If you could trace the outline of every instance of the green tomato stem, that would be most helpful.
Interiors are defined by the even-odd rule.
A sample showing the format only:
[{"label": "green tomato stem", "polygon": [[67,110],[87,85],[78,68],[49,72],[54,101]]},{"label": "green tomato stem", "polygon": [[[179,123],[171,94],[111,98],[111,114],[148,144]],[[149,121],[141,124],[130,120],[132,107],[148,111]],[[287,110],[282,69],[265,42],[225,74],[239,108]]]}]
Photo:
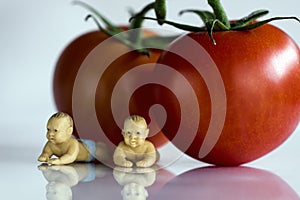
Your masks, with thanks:
[{"label": "green tomato stem", "polygon": [[149,4],[144,7],[141,11],[137,13],[131,18],[133,20],[130,20],[130,29],[135,29],[137,30],[131,33],[133,34],[130,34],[129,39],[131,42],[137,45],[139,45],[141,44],[142,36],[141,30],[142,24],[144,20],[144,16],[151,10],[154,9],[156,16],[160,25],[163,24],[163,20],[165,20],[166,16],[166,4],[165,0],[155,0],[155,2]]},{"label": "green tomato stem", "polygon": [[149,4],[143,8],[140,12],[135,14],[134,17],[135,17],[130,23],[130,29],[139,28],[141,28],[142,24],[144,20],[142,17],[144,17],[146,13],[153,9],[154,9],[155,3],[151,3]]},{"label": "green tomato stem", "polygon": [[158,22],[161,26],[163,24],[163,20],[165,20],[166,16],[166,1],[164,0],[155,0],[155,4],[154,2],[156,16],[158,20]]},{"label": "green tomato stem", "polygon": [[155,7],[155,3],[151,3],[149,4],[143,8],[140,12],[135,14],[134,17],[135,17],[134,19],[130,21],[130,29],[136,29],[136,31],[132,32],[129,37],[129,40],[133,42],[133,43],[140,44],[141,40],[141,30],[142,24],[144,20],[143,18],[145,15],[147,13]]},{"label": "green tomato stem", "polygon": [[230,23],[227,16],[225,11],[221,4],[220,0],[208,0],[208,3],[212,8],[214,12],[216,19],[217,19],[221,22],[227,27],[230,28]]}]

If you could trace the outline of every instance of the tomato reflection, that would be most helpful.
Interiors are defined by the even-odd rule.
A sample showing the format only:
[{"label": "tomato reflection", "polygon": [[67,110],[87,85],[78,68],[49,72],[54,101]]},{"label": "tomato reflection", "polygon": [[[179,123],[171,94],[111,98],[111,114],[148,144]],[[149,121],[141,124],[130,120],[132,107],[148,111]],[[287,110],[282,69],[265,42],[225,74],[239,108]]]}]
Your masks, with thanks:
[{"label": "tomato reflection", "polygon": [[208,200],[210,199],[235,200],[247,199],[264,200],[268,199],[277,200],[287,200],[285,199],[294,200],[299,200],[300,198],[290,186],[286,182],[276,175],[268,171],[246,167],[205,167],[192,170],[178,176],[168,183],[155,198],[156,200],[163,199],[181,200],[186,199],[192,200],[197,199],[204,199]]}]

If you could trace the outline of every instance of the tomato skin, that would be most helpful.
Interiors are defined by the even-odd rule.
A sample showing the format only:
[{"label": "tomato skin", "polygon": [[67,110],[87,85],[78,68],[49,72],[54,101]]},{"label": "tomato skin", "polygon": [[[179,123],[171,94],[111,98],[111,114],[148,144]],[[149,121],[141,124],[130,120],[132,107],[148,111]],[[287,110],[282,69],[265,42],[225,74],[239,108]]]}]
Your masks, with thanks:
[{"label": "tomato skin", "polygon": [[[55,103],[58,110],[72,114],[72,92],[76,76],[79,69],[82,63],[91,50],[99,44],[104,40],[108,38],[106,35],[99,31],[93,31],[80,36],[74,40],[69,44],[67,46],[63,51],[60,56],[56,64],[55,69],[53,80],[53,91]],[[75,135],[77,134],[75,131]]]},{"label": "tomato skin", "polygon": [[[99,81],[96,92],[93,97],[89,93],[92,82],[87,78],[84,84],[77,89],[82,90],[84,95],[82,97],[82,108],[79,108],[84,116],[81,116],[79,120],[84,120],[78,124],[85,124],[80,128],[81,132],[79,133],[76,119],[75,122],[75,129],[73,134],[77,137],[88,139],[93,139],[98,141],[103,139],[98,133],[98,128],[93,125],[89,124],[89,117],[94,114],[92,110],[88,110],[88,105],[86,105],[91,98],[95,98],[95,109],[99,124],[104,131],[106,136],[112,143],[116,145],[123,140],[120,129],[114,120],[111,109],[111,103],[110,99],[113,88],[118,79],[128,71],[143,64],[151,63],[155,64],[161,53],[161,50],[150,50],[150,57],[145,56],[133,51],[121,56],[114,61],[110,66],[98,66],[101,67],[107,67],[108,73],[103,74],[103,77],[99,77]],[[72,98],[75,81],[81,66],[84,61],[93,50],[104,41],[110,37],[100,31],[94,31],[82,35],[75,39],[64,49],[59,58],[55,68],[53,83],[53,87],[54,99],[58,110],[68,113],[72,116],[74,110],[72,107],[73,100]],[[125,108],[120,98],[120,101],[116,102],[121,105],[116,105],[117,108],[123,109],[130,107],[130,114],[139,114],[145,117],[148,122],[150,120],[146,111],[144,111],[143,106],[126,105],[127,107]],[[130,48],[115,39],[103,54],[110,55],[110,52],[116,52]],[[168,140],[164,137],[162,133],[157,133],[159,134],[149,138],[157,147],[165,144]],[[131,77],[127,84],[133,84],[142,77]],[[150,36],[155,34],[146,30],[143,32],[145,36]],[[146,74],[151,72],[151,70],[142,72]],[[124,86],[123,91],[126,91],[126,86]],[[133,97],[132,101],[137,102]]]},{"label": "tomato skin", "polygon": [[[207,33],[190,33],[174,41],[165,53],[163,53],[158,63],[170,66],[186,77],[195,91],[197,96],[201,119],[199,123],[199,128],[194,139],[187,130],[185,137],[193,141],[188,148],[182,149],[180,141],[174,144],[192,157],[205,162],[218,165],[238,165],[252,161],[264,155],[282,144],[295,129],[300,119],[300,58],[298,45],[286,34],[274,26],[268,24],[253,30],[240,32],[229,31],[212,33],[217,45],[213,45]],[[171,52],[175,48],[180,48],[193,52],[184,42],[185,37],[190,37],[206,50],[216,65],[222,78],[226,95],[226,113],[224,125],[221,134],[213,148],[205,157],[199,158],[199,152],[209,126],[212,113],[211,108],[212,104],[206,83],[195,71],[190,63]],[[174,110],[173,117],[169,120],[180,121],[180,110],[175,102],[170,101],[168,108]],[[172,141],[175,133],[166,129],[163,133]],[[199,54],[197,59],[201,60],[206,59],[203,54]],[[171,83],[178,81],[176,77],[169,77]],[[182,92],[182,98],[188,99],[187,93]]]}]

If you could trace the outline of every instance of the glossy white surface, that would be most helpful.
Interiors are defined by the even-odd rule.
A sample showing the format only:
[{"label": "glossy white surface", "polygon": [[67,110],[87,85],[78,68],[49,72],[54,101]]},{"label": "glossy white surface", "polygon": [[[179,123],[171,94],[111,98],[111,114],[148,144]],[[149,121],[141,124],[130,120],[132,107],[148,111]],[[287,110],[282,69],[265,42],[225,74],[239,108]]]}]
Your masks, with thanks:
[{"label": "glossy white surface", "polygon": [[212,199],[265,199],[272,199],[289,200],[300,199],[300,186],[299,181],[300,175],[298,168],[300,161],[297,155],[297,141],[299,141],[299,130],[282,146],[270,154],[256,161],[243,166],[226,168],[209,166],[208,164],[198,162],[184,156],[167,168],[154,171],[147,169],[145,173],[134,170],[129,172],[122,170],[118,173],[114,170],[103,165],[83,164],[78,164],[52,167],[42,166],[35,161],[39,153],[41,147],[9,147],[2,145],[1,162],[0,170],[1,179],[0,184],[2,196],[8,199],[67,199],[71,194],[73,199],[122,199],[122,190],[126,190],[128,195],[142,195],[146,190],[149,196],[147,199],[181,199],[186,196],[189,199],[197,199],[201,198]]},{"label": "glossy white surface", "polygon": [[[46,199],[47,187],[49,191],[54,188],[55,184],[48,185],[49,182],[38,168],[39,164],[36,160],[45,141],[45,123],[48,118],[56,109],[53,101],[51,84],[54,67],[56,61],[63,48],[74,38],[83,33],[96,28],[92,22],[84,22],[84,18],[87,14],[86,10],[70,5],[71,1],[53,0],[42,1],[38,0],[1,0],[0,5],[0,23],[1,27],[0,40],[0,89],[1,93],[0,104],[1,115],[0,120],[1,133],[0,148],[0,177],[1,199],[31,199],[35,200]],[[205,199],[217,199],[209,195],[222,195],[222,199],[300,199],[300,173],[299,169],[300,161],[299,153],[300,131],[299,126],[296,132],[281,146],[269,154],[255,161],[244,165],[252,168],[220,169],[199,169],[197,173],[191,172],[180,175],[192,169],[208,166],[207,164],[183,157],[163,171],[156,173],[156,181],[150,186],[145,187],[149,194],[149,199],[176,199],[185,195],[191,199],[205,195]],[[64,179],[69,183],[60,186],[66,191],[69,186],[74,199],[122,199],[121,192],[124,185],[117,182],[111,170],[99,171],[100,175],[93,181],[85,182],[74,173],[74,169],[68,168],[72,175]],[[269,16],[299,16],[299,0],[273,1],[266,1],[256,0],[243,2],[236,6],[233,1],[223,1],[224,6],[228,12],[230,18],[239,18],[258,8],[267,8],[271,11]],[[137,10],[151,0],[117,0],[107,1],[91,0],[86,2],[97,7],[107,16],[111,16],[111,20],[117,23],[127,23],[124,16],[129,5]],[[168,19],[197,24],[199,19],[191,14],[179,18],[176,13],[183,8],[193,8],[197,5],[202,8],[207,8],[206,1],[191,0],[187,1],[168,1],[170,11]],[[291,20],[273,23],[285,30],[300,45],[299,23]],[[55,180],[56,176],[62,169],[57,169],[51,177]],[[129,182],[135,179],[142,179],[128,176]],[[87,169],[78,174],[84,177]],[[148,22],[147,26],[157,26],[153,23]],[[111,6],[117,6],[115,11],[111,11]],[[85,165],[83,168],[94,170]],[[275,193],[282,191],[282,196]],[[236,193],[237,189],[241,193]],[[266,194],[262,192],[270,191]]]}]

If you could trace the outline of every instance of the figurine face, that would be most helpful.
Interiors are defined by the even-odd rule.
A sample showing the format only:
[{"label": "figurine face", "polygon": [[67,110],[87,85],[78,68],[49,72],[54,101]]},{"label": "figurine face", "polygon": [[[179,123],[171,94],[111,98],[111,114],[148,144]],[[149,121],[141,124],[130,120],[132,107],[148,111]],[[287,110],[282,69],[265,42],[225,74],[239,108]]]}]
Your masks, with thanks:
[{"label": "figurine face", "polygon": [[52,118],[48,121],[47,126],[47,138],[51,143],[58,144],[65,142],[70,139],[73,129],[68,122],[69,121],[63,118]]},{"label": "figurine face", "polygon": [[124,128],[122,131],[122,132],[124,139],[125,144],[128,145],[133,148],[143,145],[148,135],[149,131],[150,130],[146,127],[141,126],[138,124],[132,121],[126,121],[124,124]]}]

